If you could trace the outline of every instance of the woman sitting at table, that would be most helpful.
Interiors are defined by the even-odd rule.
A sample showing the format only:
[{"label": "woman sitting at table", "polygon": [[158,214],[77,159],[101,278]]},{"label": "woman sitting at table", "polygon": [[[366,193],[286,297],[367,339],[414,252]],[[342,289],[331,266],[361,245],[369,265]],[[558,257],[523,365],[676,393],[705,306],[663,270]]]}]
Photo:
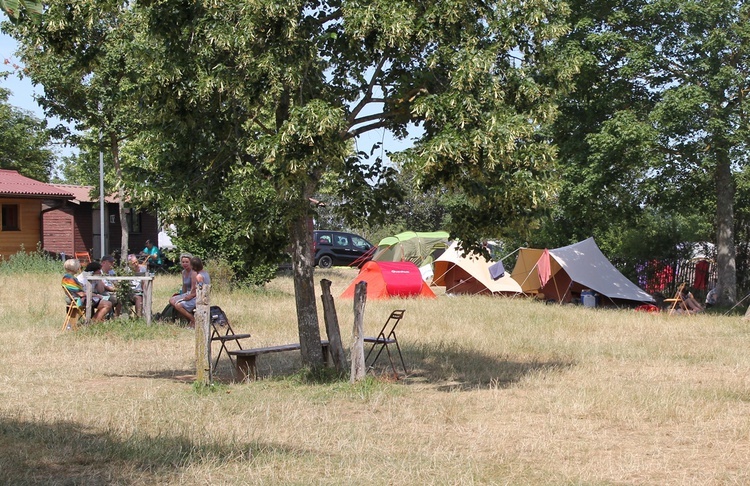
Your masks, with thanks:
[{"label": "woman sitting at table", "polygon": [[[77,303],[80,307],[85,307],[86,292],[81,282],[76,276],[80,271],[80,262],[76,259],[69,259],[64,262],[64,267],[65,273],[62,279],[62,286],[76,299]],[[112,309],[112,303],[106,300],[102,299],[100,295],[96,294],[92,294],[92,308],[96,311],[92,319],[98,322],[102,322]]]}]

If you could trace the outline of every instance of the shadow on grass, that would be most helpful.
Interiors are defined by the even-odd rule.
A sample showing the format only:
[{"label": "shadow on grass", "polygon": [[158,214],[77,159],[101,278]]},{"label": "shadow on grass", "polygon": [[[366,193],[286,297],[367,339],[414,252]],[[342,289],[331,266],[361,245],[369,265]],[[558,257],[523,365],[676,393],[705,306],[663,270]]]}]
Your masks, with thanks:
[{"label": "shadow on grass", "polygon": [[262,462],[281,456],[300,456],[314,452],[257,442],[224,444],[196,443],[184,437],[149,437],[136,434],[123,439],[107,432],[92,432],[82,425],[68,422],[34,423],[4,417],[0,419],[0,483],[19,485],[62,485],[161,484],[178,481],[182,469],[197,464],[208,464],[218,468],[233,464],[251,465],[255,462]]},{"label": "shadow on grass", "polygon": [[151,379],[159,379],[176,381],[174,382],[191,384],[196,378],[195,369],[182,369],[178,370],[170,369],[168,370],[156,370],[142,373],[124,374],[105,374],[106,377],[113,378],[128,378]]},{"label": "shadow on grass", "polygon": [[[512,360],[456,346],[426,344],[418,347],[402,346],[403,357],[408,371],[404,381],[407,383],[435,385],[441,391],[454,391],[499,388],[506,388],[530,375],[559,373],[575,365],[573,361],[556,360],[546,361],[531,360],[527,361]],[[384,350],[373,368],[374,373],[394,374],[387,354]],[[403,370],[397,350],[393,347],[391,354],[393,363],[401,378],[404,378]]]},{"label": "shadow on grass", "polygon": [[[527,361],[510,359],[502,356],[492,355],[457,345],[440,343],[401,347],[408,372],[405,374],[395,345],[390,347],[392,361],[401,382],[408,384],[419,384],[430,385],[444,391],[454,391],[499,388],[506,388],[528,376],[560,373],[574,366],[575,362],[568,360],[537,360],[532,357]],[[302,365],[299,351],[260,355],[257,362],[259,379],[287,378],[300,372]],[[163,379],[189,384],[195,380],[195,371],[191,369],[174,370],[170,369],[133,374],[109,374],[108,377]],[[377,348],[368,359],[369,373],[388,381],[394,380],[394,374],[387,352],[383,350],[374,366],[372,361],[377,353]],[[212,377],[216,383],[227,384],[240,382],[228,359],[222,358]],[[348,362],[344,380],[348,380],[349,366]],[[365,347],[365,355],[369,350],[369,346]]]}]

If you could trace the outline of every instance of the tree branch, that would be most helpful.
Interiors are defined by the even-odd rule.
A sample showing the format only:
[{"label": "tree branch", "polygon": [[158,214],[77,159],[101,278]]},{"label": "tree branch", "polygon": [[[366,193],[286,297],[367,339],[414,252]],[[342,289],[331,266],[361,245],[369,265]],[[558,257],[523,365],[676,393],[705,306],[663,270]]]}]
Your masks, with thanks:
[{"label": "tree branch", "polygon": [[342,135],[345,140],[348,139],[355,138],[363,133],[385,127],[387,124],[387,120],[383,119],[376,123],[362,127],[352,131],[346,132]]},{"label": "tree branch", "polygon": [[353,120],[350,126],[351,127],[365,123],[375,120],[386,119],[393,118],[397,116],[404,115],[407,110],[402,109],[384,113],[380,113],[364,116],[355,120]]},{"label": "tree branch", "polygon": [[370,80],[366,88],[363,98],[352,111],[347,120],[349,126],[353,126],[356,117],[366,105],[373,101],[372,96],[372,92],[376,81],[382,72],[382,69],[388,57],[384,52],[376,67]]}]

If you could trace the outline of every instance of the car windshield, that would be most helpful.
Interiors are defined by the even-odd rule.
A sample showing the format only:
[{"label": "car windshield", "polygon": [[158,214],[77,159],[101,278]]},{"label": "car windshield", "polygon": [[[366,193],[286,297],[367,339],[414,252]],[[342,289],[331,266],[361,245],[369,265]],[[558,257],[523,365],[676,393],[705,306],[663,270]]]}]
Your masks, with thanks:
[{"label": "car windshield", "polygon": [[364,249],[369,249],[371,246],[367,241],[361,238],[355,236],[353,237],[352,238],[352,244],[356,247]]}]

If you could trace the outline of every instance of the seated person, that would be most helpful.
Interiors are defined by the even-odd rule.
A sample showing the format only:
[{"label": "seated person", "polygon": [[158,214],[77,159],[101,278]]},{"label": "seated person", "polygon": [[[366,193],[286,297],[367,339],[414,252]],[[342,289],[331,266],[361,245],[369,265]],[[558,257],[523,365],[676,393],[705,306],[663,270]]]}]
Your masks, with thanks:
[{"label": "seated person", "polygon": [[180,292],[172,296],[169,302],[175,309],[180,317],[186,318],[194,327],[194,319],[191,312],[186,312],[182,306],[183,301],[196,298],[196,273],[192,270],[191,261],[193,255],[189,253],[184,253],[180,255],[180,264],[183,269],[181,274],[182,278],[182,286]]},{"label": "seated person", "polygon": [[[191,268],[195,276],[195,281],[196,289],[203,289],[203,284],[210,285],[211,281],[208,272],[204,269],[202,260],[198,257],[191,257]],[[194,313],[197,303],[197,290],[196,291],[196,296],[190,300],[184,300],[175,307],[178,312],[185,316],[190,316],[190,324],[193,328],[195,323]]]},{"label": "seated person", "polygon": [[[142,317],[143,299],[143,293],[142,282],[139,280],[134,280],[132,284],[133,288],[133,296],[130,301],[135,305],[136,317]],[[128,265],[135,275],[143,275],[147,273],[147,265],[139,263],[137,256],[134,254],[128,254]]]},{"label": "seated person", "polygon": [[718,294],[715,286],[709,290],[709,291],[706,296],[705,305],[706,309],[712,307],[717,304],[716,303],[718,298]]},{"label": "seated person", "polygon": [[[86,292],[82,283],[76,276],[81,270],[80,262],[76,259],[69,259],[64,262],[64,267],[65,273],[62,279],[62,284],[75,299],[80,307],[85,307]],[[99,295],[95,293],[92,296],[92,307],[95,311],[93,320],[100,322],[104,320],[107,315],[112,309],[112,303],[104,299]]]},{"label": "seated person", "polygon": [[683,301],[687,307],[689,312],[702,312],[704,309],[702,305],[695,299],[693,295],[686,286],[682,288],[681,297]]},{"label": "seated person", "polygon": [[163,256],[159,248],[153,244],[150,240],[146,240],[145,244],[145,248],[142,250],[142,254],[147,258],[146,262],[149,269],[155,270],[156,268],[160,268],[163,264]]},{"label": "seated person", "polygon": [[[114,285],[110,280],[94,280],[94,290],[106,300],[112,303],[115,316],[119,316],[121,312],[121,304],[118,299]],[[87,265],[86,272],[90,272],[93,276],[111,275],[114,258],[110,256],[102,257],[101,263],[97,262],[92,262]]]}]

